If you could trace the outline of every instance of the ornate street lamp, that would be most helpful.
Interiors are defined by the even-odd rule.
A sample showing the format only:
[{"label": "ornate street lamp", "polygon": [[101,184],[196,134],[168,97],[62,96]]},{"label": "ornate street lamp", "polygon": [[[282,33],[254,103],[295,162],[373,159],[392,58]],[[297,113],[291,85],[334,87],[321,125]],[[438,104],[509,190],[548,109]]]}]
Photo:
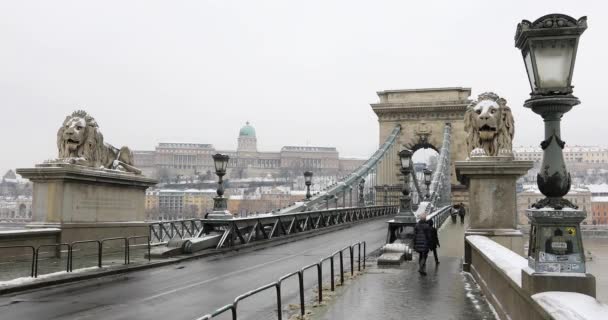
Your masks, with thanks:
[{"label": "ornate street lamp", "polygon": [[[541,169],[537,176],[537,182],[539,189],[546,197],[532,205],[527,214],[531,222],[530,239],[528,254],[529,267],[538,272],[585,272],[585,259],[579,223],[586,217],[586,213],[569,201],[563,198],[570,190],[571,178],[564,161],[562,150],[565,144],[561,138],[560,121],[564,114],[580,103],[579,99],[572,95],[572,78],[579,38],[587,27],[586,16],[577,20],[569,16],[560,14],[549,14],[532,22],[525,20],[518,24],[515,37],[515,46],[521,50],[532,92],[530,97],[523,105],[541,116],[544,121],[545,140],[541,142],[543,157]],[[561,277],[557,282],[569,282],[568,277]]]},{"label": "ornate street lamp", "polygon": [[433,173],[431,170],[424,168],[426,169],[423,169],[424,178],[424,182],[426,186],[427,192],[427,193],[425,196],[426,200],[430,198],[430,189],[432,174]]},{"label": "ornate street lamp", "polygon": [[383,205],[388,205],[388,191],[389,187],[386,183],[383,187],[384,194]]},{"label": "ornate street lamp", "polygon": [[364,193],[365,181],[364,179],[361,179],[358,186],[358,191],[359,189],[358,196],[358,202],[359,207],[364,207],[365,205]]},{"label": "ornate street lamp", "polygon": [[416,219],[411,209],[411,201],[409,185],[410,185],[410,176],[412,172],[412,160],[413,153],[410,149],[405,149],[399,152],[400,164],[400,171],[404,177],[404,182],[402,190],[402,196],[400,200],[400,210],[396,217],[395,216],[395,221],[401,223],[416,223]]},{"label": "ornate street lamp", "polygon": [[515,46],[521,50],[532,92],[530,98],[523,105],[544,118],[545,132],[545,140],[541,142],[543,153],[542,168],[537,177],[537,182],[539,189],[546,197],[532,206],[537,209],[548,207],[559,209],[564,207],[577,208],[574,204],[562,197],[569,192],[571,184],[570,175],[566,168],[562,152],[565,142],[561,140],[560,122],[563,115],[581,102],[573,94],[571,82],[580,34],[587,29],[587,21],[585,16],[578,20],[562,14],[551,14],[542,17],[533,22],[525,20],[518,24],[515,39]]},{"label": "ornate street lamp", "polygon": [[227,200],[224,196],[223,176],[225,175],[229,160],[229,156],[222,154],[216,154],[212,156],[214,161],[215,169],[218,180],[217,197],[214,198],[214,205],[213,212],[208,215],[208,218],[211,219],[232,218],[232,216],[227,209]]},{"label": "ornate street lamp", "polygon": [[307,171],[305,172],[304,173],[304,178],[305,184],[307,188],[306,197],[306,201],[309,201],[311,197],[310,188],[310,187],[312,183],[312,178],[313,174],[311,171]]}]

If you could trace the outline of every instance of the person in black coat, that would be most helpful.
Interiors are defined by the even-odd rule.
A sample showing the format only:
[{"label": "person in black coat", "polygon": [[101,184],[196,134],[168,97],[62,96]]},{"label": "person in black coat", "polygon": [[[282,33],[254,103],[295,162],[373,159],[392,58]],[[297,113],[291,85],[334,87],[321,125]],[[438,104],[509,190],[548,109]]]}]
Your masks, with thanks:
[{"label": "person in black coat", "polygon": [[440,245],[438,237],[438,232],[436,228],[434,227],[433,222],[432,220],[429,220],[428,223],[431,228],[431,242],[429,246],[429,248],[433,253],[435,260],[436,264],[439,264],[437,249]]},{"label": "person in black coat", "polygon": [[458,212],[459,217],[460,215],[461,224],[464,224],[465,214],[466,216],[466,210],[463,203],[460,203],[460,206]]},{"label": "person in black coat", "polygon": [[431,242],[432,236],[431,228],[428,224],[426,220],[426,214],[422,214],[419,221],[417,223],[414,228],[414,235],[413,242],[414,250],[419,253],[419,270],[418,270],[421,275],[426,275],[426,271],[425,271],[429,248]]}]

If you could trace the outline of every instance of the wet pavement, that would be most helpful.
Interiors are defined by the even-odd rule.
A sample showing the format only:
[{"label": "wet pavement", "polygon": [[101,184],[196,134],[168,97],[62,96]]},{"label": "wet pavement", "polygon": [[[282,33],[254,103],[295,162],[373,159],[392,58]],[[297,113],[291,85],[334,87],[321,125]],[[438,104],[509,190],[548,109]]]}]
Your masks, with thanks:
[{"label": "wet pavement", "polygon": [[427,264],[428,276],[421,276],[417,271],[417,260],[407,262],[396,268],[383,268],[373,267],[350,285],[341,296],[335,298],[325,313],[314,318],[331,320],[344,319],[387,319],[496,319],[477,285],[468,274],[461,272],[461,260],[453,257],[440,257],[440,263],[437,267],[432,259]]},{"label": "wet pavement", "polygon": [[[268,248],[243,251],[231,255],[215,256],[147,270],[83,281],[65,285],[0,296],[0,319],[146,319],[194,319],[233,301],[236,296],[274,281],[281,276],[318,261],[331,253],[357,241],[367,241],[368,253],[380,247],[386,239],[386,219],[377,219],[320,235]],[[253,296],[239,304],[239,319],[276,319],[276,299],[272,290]],[[297,278],[284,281],[282,292],[284,320],[294,313],[290,305],[298,302]],[[304,285],[307,304],[315,300],[316,270],[310,270],[305,273]],[[328,265],[326,263],[324,274],[325,283],[329,279]],[[230,319],[228,314],[217,319]]]},{"label": "wet pavement", "polygon": [[469,274],[462,272],[462,259],[464,240],[464,225],[459,222],[453,223],[448,220],[444,224],[439,233],[441,247],[438,249],[440,264],[436,266],[431,252],[427,264],[427,276],[421,276],[417,271],[417,258],[418,254],[414,254],[414,260],[402,263],[400,267],[378,267],[373,262],[371,268],[350,285],[328,305],[327,310],[317,315],[315,319],[337,320],[342,319],[381,319],[385,320],[396,319],[496,319],[487,301],[483,296],[480,289]]}]

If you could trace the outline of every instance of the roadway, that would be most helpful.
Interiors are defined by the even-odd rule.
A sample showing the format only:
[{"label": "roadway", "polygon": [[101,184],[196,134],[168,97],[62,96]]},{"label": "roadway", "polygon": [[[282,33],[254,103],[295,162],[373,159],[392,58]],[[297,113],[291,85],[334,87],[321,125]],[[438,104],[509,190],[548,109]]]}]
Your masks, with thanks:
[{"label": "roadway", "polygon": [[[233,301],[236,296],[276,280],[283,275],[315,262],[337,250],[356,241],[366,241],[368,253],[379,248],[384,243],[386,235],[386,218],[363,223],[322,235],[268,248],[228,255],[204,258],[163,267],[35,290],[0,297],[0,319],[186,319],[194,319]],[[261,319],[276,318],[274,290],[262,295],[252,297],[239,304],[239,319]],[[297,278],[286,281],[282,296],[284,310],[288,309],[288,304],[298,302]],[[313,269],[305,274],[307,300],[312,300],[315,294],[312,290],[316,283],[316,273]],[[330,273],[327,266],[324,270],[325,277]]]}]

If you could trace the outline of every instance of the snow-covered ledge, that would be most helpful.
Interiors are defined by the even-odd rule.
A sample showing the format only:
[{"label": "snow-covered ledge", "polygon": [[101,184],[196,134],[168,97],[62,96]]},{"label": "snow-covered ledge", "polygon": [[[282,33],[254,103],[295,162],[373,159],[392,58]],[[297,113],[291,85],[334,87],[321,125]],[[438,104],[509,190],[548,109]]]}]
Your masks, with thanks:
[{"label": "snow-covered ledge", "polygon": [[532,295],[532,299],[542,307],[551,317],[551,319],[560,320],[600,319],[604,319],[608,318],[608,305],[602,303],[590,296],[579,293],[569,292],[561,292],[554,291],[539,293]]},{"label": "snow-covered ledge", "polygon": [[[595,312],[575,312],[580,309],[601,310],[604,314],[608,314],[608,307],[600,303],[593,297],[578,293],[560,292],[539,293],[531,296],[529,292],[522,287],[522,270],[529,270],[526,259],[507,248],[484,236],[472,235],[466,237],[465,246],[465,264],[482,289],[488,300],[495,309],[499,319],[598,319]],[[570,302],[566,303],[559,302],[575,296]]]},{"label": "snow-covered ledge", "polygon": [[486,297],[493,307],[500,319],[542,319],[543,310],[539,307],[521,287],[521,269],[527,267],[527,261],[519,255],[485,236],[473,235],[466,237],[465,246],[465,265],[482,289]]}]

